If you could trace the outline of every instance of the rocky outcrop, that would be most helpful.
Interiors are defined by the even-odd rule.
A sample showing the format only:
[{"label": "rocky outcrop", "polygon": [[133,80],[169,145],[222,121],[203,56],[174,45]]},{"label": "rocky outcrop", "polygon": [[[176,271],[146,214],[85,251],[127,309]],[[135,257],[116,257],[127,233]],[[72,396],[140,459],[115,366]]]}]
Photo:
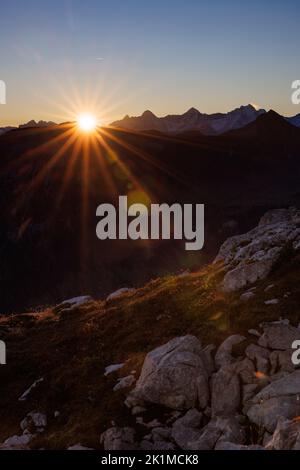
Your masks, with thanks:
[{"label": "rocky outcrop", "polygon": [[258,342],[260,346],[274,350],[286,350],[290,348],[294,340],[299,340],[299,329],[287,324],[280,322],[275,322],[270,324],[265,324],[263,328],[263,334],[260,338]]},{"label": "rocky outcrop", "polygon": [[221,287],[224,292],[233,292],[267,277],[285,250],[291,249],[295,251],[300,248],[300,211],[293,208],[289,209],[278,209],[267,212],[261,219],[258,226],[246,234],[231,237],[224,242],[214,262],[222,262],[226,271]]},{"label": "rocky outcrop", "polygon": [[10,437],[3,442],[0,446],[0,450],[24,450],[28,449],[28,446],[33,437],[34,436],[28,433],[21,435],[17,435]]},{"label": "rocky outcrop", "polygon": [[[139,427],[136,433],[134,428],[111,428],[102,435],[102,442],[106,450],[135,448],[146,450],[245,450],[276,449],[298,449],[300,445],[299,417],[300,413],[300,371],[291,362],[292,349],[290,344],[296,337],[300,338],[300,329],[292,326],[285,320],[259,325],[263,332],[250,336],[251,341],[238,356],[233,352],[234,347],[247,339],[243,336],[238,334],[230,336],[222,343],[213,358],[213,346],[203,348],[199,339],[190,335],[175,338],[164,345],[152,351],[146,356],[140,377],[135,387],[127,396],[126,403],[132,410],[134,415],[147,412],[148,406],[151,405],[152,421],[147,423],[142,417],[137,417],[136,422]],[[152,419],[155,405],[164,405],[169,411],[164,418],[159,410],[156,419]],[[256,441],[253,442],[253,428],[258,430]]]},{"label": "rocky outcrop", "polygon": [[28,413],[24,419],[20,423],[20,427],[23,433],[20,435],[15,435],[8,438],[2,443],[0,445],[0,450],[25,450],[29,449],[29,445],[33,438],[38,434],[44,432],[45,428],[47,425],[47,416],[43,413],[33,411]]},{"label": "rocky outcrop", "polygon": [[23,431],[42,432],[47,425],[47,418],[45,414],[37,412],[29,412],[26,417],[21,421],[20,426]]},{"label": "rocky outcrop", "polygon": [[243,444],[245,441],[245,430],[241,424],[241,420],[239,416],[232,416],[230,417],[216,417],[211,420],[203,429],[197,441],[191,442],[189,446],[190,450],[211,450],[215,448],[218,444],[224,441],[239,444]]},{"label": "rocky outcrop", "polygon": [[145,360],[140,377],[135,388],[128,396],[126,403],[129,407],[139,406],[148,402],[163,405],[173,409],[183,410],[198,407],[203,410],[207,405],[209,400],[209,389],[208,380],[211,372],[208,365],[207,351],[203,350],[201,343],[196,337],[189,335],[187,336],[175,338],[164,345],[148,353]]}]

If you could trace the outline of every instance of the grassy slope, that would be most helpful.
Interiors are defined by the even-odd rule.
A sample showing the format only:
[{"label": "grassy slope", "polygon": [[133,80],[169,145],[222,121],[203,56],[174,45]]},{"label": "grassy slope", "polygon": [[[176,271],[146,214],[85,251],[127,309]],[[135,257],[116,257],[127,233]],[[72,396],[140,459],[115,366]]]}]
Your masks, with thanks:
[{"label": "grassy slope", "polygon": [[[199,272],[182,277],[167,277],[152,281],[142,288],[109,302],[101,301],[92,302],[69,314],[60,315],[49,309],[40,313],[3,317],[0,323],[1,338],[6,339],[8,352],[8,365],[0,368],[1,381],[0,400],[0,442],[12,435],[20,432],[19,423],[28,412],[34,410],[45,411],[50,419],[47,431],[32,443],[37,448],[63,448],[79,442],[93,448],[99,447],[99,437],[101,432],[111,425],[112,419],[118,424],[129,423],[132,418],[123,403],[128,390],[116,392],[111,391],[118,376],[125,376],[133,370],[139,372],[146,353],[155,347],[164,343],[175,336],[190,333],[199,337],[204,345],[211,343],[217,345],[231,333],[245,333],[251,327],[257,327],[261,321],[277,319],[281,317],[288,318],[295,324],[300,321],[300,310],[298,304],[300,296],[300,258],[289,259],[288,254],[268,279],[257,286],[255,298],[245,303],[239,300],[240,293],[229,295],[223,295],[217,287],[223,274],[220,266],[209,266]],[[46,379],[32,393],[27,401],[19,402],[18,397],[40,376]],[[127,361],[122,370],[107,377],[103,376],[104,368],[108,365]],[[264,300],[276,297],[280,299],[279,305],[265,306]],[[273,282],[274,288],[265,294],[264,288]],[[60,417],[55,420],[53,416],[56,410],[60,410]]]}]

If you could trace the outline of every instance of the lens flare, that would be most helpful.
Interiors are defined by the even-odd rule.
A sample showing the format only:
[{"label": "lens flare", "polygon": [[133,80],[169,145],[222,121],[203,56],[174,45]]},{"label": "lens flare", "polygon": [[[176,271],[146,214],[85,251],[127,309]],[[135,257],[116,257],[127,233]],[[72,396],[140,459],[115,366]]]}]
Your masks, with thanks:
[{"label": "lens flare", "polygon": [[97,124],[96,120],[94,116],[90,114],[83,114],[78,117],[77,121],[79,129],[85,132],[90,132],[95,130],[97,125]]}]

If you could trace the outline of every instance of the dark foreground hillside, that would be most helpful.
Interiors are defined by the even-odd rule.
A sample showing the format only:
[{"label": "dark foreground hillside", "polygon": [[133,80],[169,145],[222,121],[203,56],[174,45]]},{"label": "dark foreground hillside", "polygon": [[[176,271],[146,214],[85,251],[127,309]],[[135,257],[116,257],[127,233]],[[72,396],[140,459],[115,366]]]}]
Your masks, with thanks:
[{"label": "dark foreground hillside", "polygon": [[[261,116],[253,123],[240,130],[218,137],[209,137],[194,133],[172,137],[156,133],[140,133],[108,128],[100,129],[98,138],[79,134],[74,125],[69,124],[42,129],[22,129],[10,132],[0,137],[0,180],[1,198],[0,205],[1,227],[0,232],[1,286],[0,313],[21,312],[34,307],[51,305],[69,297],[89,293],[98,298],[120,287],[139,287],[152,278],[187,269],[196,270],[214,258],[220,245],[229,235],[241,233],[257,223],[260,216],[269,208],[284,207],[299,203],[300,145],[300,131],[275,113],[271,112]],[[170,241],[141,243],[129,241],[99,241],[96,237],[96,209],[99,204],[109,201],[117,206],[118,196],[128,194],[129,202],[205,203],[205,246],[201,252],[186,252],[182,241]]]},{"label": "dark foreground hillside", "polygon": [[[297,327],[300,320],[299,301],[300,297],[299,212],[293,209],[267,214],[253,231],[230,240],[223,245],[217,262],[194,273],[159,278],[136,290],[118,293],[105,300],[77,299],[42,311],[1,317],[1,338],[7,342],[7,365],[1,368],[0,416],[1,420],[0,443],[12,436],[22,436],[20,422],[30,413],[22,427],[33,434],[24,447],[62,449],[78,444],[91,448],[116,446],[120,449],[136,447],[161,449],[165,448],[214,448],[218,439],[219,446],[240,445],[265,445],[274,433],[279,416],[291,423],[295,435],[299,404],[296,399],[300,383],[291,361],[291,341],[300,331]],[[198,347],[209,361],[206,366],[212,375],[205,387],[212,388],[212,394],[204,398],[205,404],[193,396],[179,402],[175,397],[180,394],[187,358],[182,363],[179,355],[189,351],[189,361],[195,360]],[[147,353],[175,338],[181,338],[191,334],[195,339],[187,336],[185,349],[177,345],[178,353],[172,359],[176,371],[164,383],[163,374],[168,362],[167,355],[160,366],[150,361],[154,378],[156,367],[161,367],[160,381],[155,384],[147,382],[147,374],[138,382],[135,395],[128,394],[135,386]],[[274,397],[272,407],[266,398],[255,400],[272,383]],[[188,444],[174,428],[182,424],[186,427],[182,432],[198,443]],[[277,396],[281,380],[291,380],[285,383],[286,396]],[[185,393],[192,393],[194,376],[189,372],[189,387],[184,386]],[[219,350],[207,346],[212,344],[216,347],[232,335],[237,335]],[[193,415],[183,423],[172,424],[182,418],[190,408]],[[236,438],[233,431],[237,425],[242,427],[242,437]],[[163,443],[154,440],[155,428]],[[164,387],[156,398],[154,387]],[[100,445],[100,435],[109,428],[113,428],[103,437]],[[224,438],[224,427],[232,429]],[[262,322],[278,322],[267,327]],[[221,387],[222,393],[216,393],[214,387]],[[156,356],[166,354],[165,347]]]}]

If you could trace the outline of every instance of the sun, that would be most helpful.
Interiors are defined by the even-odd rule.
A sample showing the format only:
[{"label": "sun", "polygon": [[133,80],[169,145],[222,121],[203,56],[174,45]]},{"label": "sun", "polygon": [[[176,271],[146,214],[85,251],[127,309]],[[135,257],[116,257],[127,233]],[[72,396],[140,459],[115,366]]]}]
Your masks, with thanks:
[{"label": "sun", "polygon": [[78,126],[80,129],[81,130],[85,132],[91,132],[95,130],[97,126],[97,122],[95,117],[93,115],[89,114],[82,114],[78,116],[77,121]]}]

